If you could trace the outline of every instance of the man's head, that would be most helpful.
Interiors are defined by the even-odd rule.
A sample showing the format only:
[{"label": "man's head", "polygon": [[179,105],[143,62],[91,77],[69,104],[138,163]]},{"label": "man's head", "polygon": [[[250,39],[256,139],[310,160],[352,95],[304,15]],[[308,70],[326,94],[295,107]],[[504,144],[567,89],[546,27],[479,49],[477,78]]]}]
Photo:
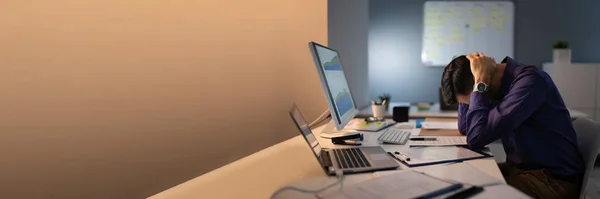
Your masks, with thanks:
[{"label": "man's head", "polygon": [[473,90],[474,81],[472,73],[470,67],[470,62],[465,55],[463,55],[453,59],[445,68],[442,77],[441,85],[442,91],[442,95],[446,104],[454,104],[458,102],[462,103],[469,104],[470,96]]}]

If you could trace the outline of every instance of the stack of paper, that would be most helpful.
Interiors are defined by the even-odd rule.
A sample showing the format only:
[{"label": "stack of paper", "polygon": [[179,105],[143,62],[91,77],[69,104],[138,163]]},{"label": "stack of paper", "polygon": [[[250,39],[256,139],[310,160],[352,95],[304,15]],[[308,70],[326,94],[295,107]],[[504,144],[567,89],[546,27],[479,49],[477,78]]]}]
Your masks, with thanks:
[{"label": "stack of paper", "polygon": [[409,145],[412,146],[462,146],[467,145],[467,140],[466,136],[435,136],[436,140],[431,141],[427,140],[421,141],[412,141],[414,140],[409,141]]},{"label": "stack of paper", "polygon": [[367,122],[363,119],[354,119],[349,122],[345,128],[348,129],[360,131],[379,131],[379,130],[389,126],[392,125],[396,124],[396,122],[392,120],[387,119],[383,121],[369,122]]},{"label": "stack of paper", "polygon": [[391,199],[414,198],[449,186],[452,184],[411,170],[404,170],[399,172],[365,181],[348,186],[344,186],[343,190],[335,190],[329,191],[319,194],[320,198],[335,199],[355,199],[374,198]]},{"label": "stack of paper", "polygon": [[415,169],[432,176],[442,179],[458,182],[465,184],[479,186],[485,186],[504,183],[501,179],[495,178],[483,172],[472,166],[469,163],[463,162],[461,163],[451,164],[442,166],[432,167],[422,168],[424,169],[417,168]]},{"label": "stack of paper", "polygon": [[[461,163],[454,163],[443,165],[429,167],[425,167],[415,168],[414,171],[422,172],[428,175],[441,179],[452,182],[458,183],[462,183],[467,185],[482,186],[487,186],[505,183],[500,179],[491,176],[483,172],[466,162]],[[381,177],[394,174],[399,172],[403,172],[406,170],[392,170],[388,171],[384,171],[374,172],[373,175],[375,177]]]},{"label": "stack of paper", "polygon": [[422,128],[427,129],[443,129],[454,130],[458,130],[458,126],[457,122],[422,122],[421,125]]},{"label": "stack of paper", "polygon": [[[428,167],[415,168],[414,171],[422,172],[430,176],[452,183],[461,183],[468,187],[469,185],[474,186],[479,186],[484,187],[484,191],[470,198],[476,199],[480,198],[497,199],[511,198],[512,199],[525,199],[530,197],[508,185],[505,184],[501,179],[495,178],[478,169],[466,162],[459,163]],[[377,178],[385,177],[390,175],[394,175],[400,172],[404,172],[407,170],[400,170],[398,171],[381,171],[373,173],[373,176]]]},{"label": "stack of paper", "polygon": [[508,185],[504,184],[499,184],[501,185],[496,185],[492,186],[484,187],[484,191],[470,198],[471,199],[508,199],[506,198],[515,199],[531,199],[531,197],[530,197],[516,189]]}]

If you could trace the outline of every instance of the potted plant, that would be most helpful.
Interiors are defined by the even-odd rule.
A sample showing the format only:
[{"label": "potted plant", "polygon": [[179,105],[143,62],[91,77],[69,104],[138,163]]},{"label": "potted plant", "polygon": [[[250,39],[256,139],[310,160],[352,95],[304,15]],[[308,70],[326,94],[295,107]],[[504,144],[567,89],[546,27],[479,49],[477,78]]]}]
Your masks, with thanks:
[{"label": "potted plant", "polygon": [[[391,95],[389,93],[385,93],[383,94],[378,97],[380,101],[380,103],[384,103],[381,105],[384,105],[385,109],[386,110],[390,110],[388,109],[389,107],[389,103],[391,103]],[[385,100],[385,104],[384,102]]]},{"label": "potted plant", "polygon": [[553,53],[553,62],[556,63],[570,63],[571,59],[571,50],[569,47],[569,42],[565,40],[558,40],[560,41],[556,41],[553,45],[554,52]]}]

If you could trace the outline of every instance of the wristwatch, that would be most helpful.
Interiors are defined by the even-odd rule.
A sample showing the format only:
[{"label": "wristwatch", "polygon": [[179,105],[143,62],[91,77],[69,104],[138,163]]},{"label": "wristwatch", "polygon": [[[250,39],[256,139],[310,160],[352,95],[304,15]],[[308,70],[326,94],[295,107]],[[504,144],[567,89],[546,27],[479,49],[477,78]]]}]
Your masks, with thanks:
[{"label": "wristwatch", "polygon": [[482,93],[487,91],[489,87],[488,85],[483,82],[480,82],[475,84],[473,89],[474,91]]}]

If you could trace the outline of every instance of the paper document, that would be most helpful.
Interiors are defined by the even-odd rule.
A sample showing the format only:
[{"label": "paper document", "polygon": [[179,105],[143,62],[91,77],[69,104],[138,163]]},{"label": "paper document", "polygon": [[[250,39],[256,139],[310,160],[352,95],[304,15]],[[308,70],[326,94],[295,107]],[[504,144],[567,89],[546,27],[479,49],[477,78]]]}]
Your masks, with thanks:
[{"label": "paper document", "polygon": [[381,121],[371,122],[367,122],[363,119],[353,119],[346,125],[345,129],[351,130],[362,131],[379,131],[379,130],[392,125],[396,124],[396,122],[392,120],[388,119]]},{"label": "paper document", "polygon": [[[394,174],[400,172],[404,172],[408,170],[381,170],[383,171],[379,171],[373,172],[371,176],[374,177],[380,177]],[[456,164],[454,163],[442,163],[444,164],[439,164],[428,166],[421,167],[417,167],[414,169],[412,170],[421,172],[422,170],[420,169],[424,169],[430,167],[437,167],[441,166],[442,167],[445,165]]]},{"label": "paper document", "polygon": [[458,123],[456,122],[422,122],[421,124],[422,128],[427,129],[445,129],[454,130],[458,130]]},{"label": "paper document", "polygon": [[432,141],[431,141],[409,140],[409,145],[412,146],[458,146],[467,145],[467,140],[466,136],[435,136],[436,140]]},{"label": "paper document", "polygon": [[502,180],[495,178],[483,172],[469,164],[464,162],[460,163],[452,164],[441,166],[422,168],[415,168],[415,170],[420,171],[429,175],[442,179],[459,183],[478,186],[486,186],[490,185],[503,184]]},{"label": "paper document", "polygon": [[472,199],[508,199],[506,198],[515,199],[530,199],[533,197],[530,197],[516,189],[506,184],[499,184],[501,185],[488,186],[484,187],[484,191],[472,197],[469,198]]},{"label": "paper document", "polygon": [[344,186],[343,190],[327,191],[318,195],[322,198],[331,199],[361,199],[368,198],[391,199],[414,198],[451,185],[451,183],[410,170],[405,170],[393,174],[380,177],[347,186]]}]

